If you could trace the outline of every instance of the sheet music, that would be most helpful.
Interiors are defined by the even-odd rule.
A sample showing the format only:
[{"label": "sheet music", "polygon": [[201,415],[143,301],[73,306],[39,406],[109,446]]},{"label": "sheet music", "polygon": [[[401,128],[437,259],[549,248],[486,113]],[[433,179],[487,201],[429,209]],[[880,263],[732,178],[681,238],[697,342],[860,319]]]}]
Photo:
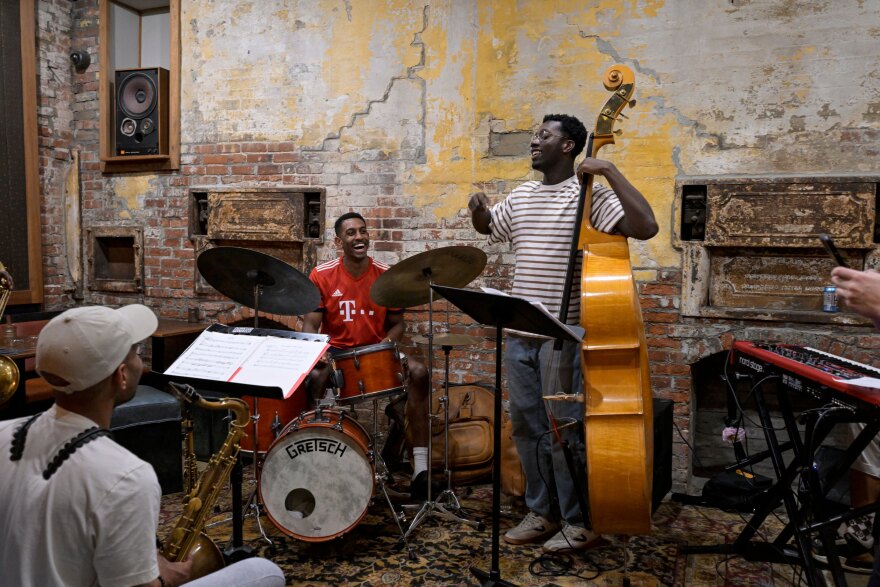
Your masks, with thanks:
[{"label": "sheet music", "polygon": [[166,375],[175,375],[183,377],[206,379],[218,381],[229,381],[241,364],[261,342],[260,337],[241,336],[205,331],[181,355],[165,372]]},{"label": "sheet music", "polygon": [[281,387],[285,398],[289,397],[299,386],[329,346],[325,343],[281,338],[263,337],[264,344],[255,349],[249,360],[230,378],[231,382],[246,384]]},{"label": "sheet music", "polygon": [[204,331],[166,371],[166,375],[281,388],[284,398],[290,397],[330,346],[324,341],[314,341],[268,336],[253,336]]}]

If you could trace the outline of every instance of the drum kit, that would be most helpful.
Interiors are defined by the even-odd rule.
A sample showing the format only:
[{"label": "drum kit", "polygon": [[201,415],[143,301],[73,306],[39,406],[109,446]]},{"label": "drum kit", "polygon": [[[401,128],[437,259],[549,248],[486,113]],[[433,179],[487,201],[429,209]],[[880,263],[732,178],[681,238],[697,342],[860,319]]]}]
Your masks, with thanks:
[{"label": "drum kit", "polygon": [[[334,405],[319,404],[313,411],[305,411],[302,391],[296,391],[291,399],[244,398],[252,401],[253,439],[241,449],[254,452],[256,487],[247,503],[259,522],[260,509],[280,531],[300,540],[312,542],[328,541],[346,534],[360,523],[374,497],[382,491],[400,531],[402,542],[430,515],[482,527],[482,523],[466,520],[452,512],[461,508],[451,486],[447,436],[444,463],[447,487],[433,500],[429,482],[427,497],[407,529],[403,530],[404,513],[396,513],[385,484],[391,476],[366,429],[355,419],[354,405],[366,401],[374,401],[373,436],[377,436],[376,400],[405,391],[405,368],[395,343],[380,343],[352,349],[335,355],[332,360]],[[320,294],[309,278],[282,260],[256,251],[235,247],[217,247],[203,252],[196,262],[204,279],[223,295],[254,310],[254,328],[258,328],[260,311],[281,315],[304,315],[320,306]],[[446,356],[446,395],[439,400],[445,405],[444,426],[448,429],[448,389],[449,351],[454,347],[473,345],[482,339],[458,334],[433,335],[433,285],[464,287],[480,275],[487,262],[486,254],[472,246],[453,246],[422,252],[391,267],[376,280],[369,293],[374,302],[387,307],[408,308],[429,303],[429,333],[416,339],[416,343],[428,345],[428,374],[433,373],[433,344],[440,344]],[[259,425],[261,402],[275,412],[271,428]],[[289,410],[292,404],[300,411],[295,415]],[[438,417],[429,411],[429,422]],[[430,433],[428,455],[432,454]]]}]

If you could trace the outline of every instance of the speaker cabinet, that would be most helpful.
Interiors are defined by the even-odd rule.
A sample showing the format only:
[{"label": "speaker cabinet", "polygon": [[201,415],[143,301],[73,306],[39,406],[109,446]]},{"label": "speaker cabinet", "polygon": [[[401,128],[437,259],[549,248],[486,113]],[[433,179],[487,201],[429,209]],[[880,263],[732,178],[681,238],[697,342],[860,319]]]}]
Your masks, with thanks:
[{"label": "speaker cabinet", "polygon": [[672,487],[672,463],[673,441],[672,435],[673,425],[673,413],[674,403],[669,399],[653,398],[654,447],[652,512],[656,510],[662,500]]},{"label": "speaker cabinet", "polygon": [[168,88],[169,72],[165,68],[158,68],[119,70],[115,71],[115,155],[120,156],[147,155],[168,155]]}]

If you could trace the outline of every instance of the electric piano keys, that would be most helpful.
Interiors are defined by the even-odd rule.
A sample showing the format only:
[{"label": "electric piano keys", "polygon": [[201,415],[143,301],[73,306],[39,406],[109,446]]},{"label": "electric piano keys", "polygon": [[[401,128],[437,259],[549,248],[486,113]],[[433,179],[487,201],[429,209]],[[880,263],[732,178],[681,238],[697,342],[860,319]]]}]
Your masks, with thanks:
[{"label": "electric piano keys", "polygon": [[731,356],[732,365],[740,372],[753,374],[759,378],[777,375],[781,384],[794,391],[807,394],[824,403],[830,403],[848,408],[854,411],[880,411],[880,390],[845,382],[865,377],[880,379],[879,369],[808,347],[775,343],[738,341],[733,344]]}]

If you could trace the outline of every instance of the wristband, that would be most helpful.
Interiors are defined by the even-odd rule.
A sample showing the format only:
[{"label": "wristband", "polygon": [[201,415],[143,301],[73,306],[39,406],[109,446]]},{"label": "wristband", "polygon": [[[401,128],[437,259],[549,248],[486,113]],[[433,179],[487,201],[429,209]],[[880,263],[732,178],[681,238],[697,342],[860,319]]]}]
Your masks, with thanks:
[{"label": "wristband", "polygon": [[167,587],[165,581],[161,575],[161,573],[158,577],[161,587]]}]

